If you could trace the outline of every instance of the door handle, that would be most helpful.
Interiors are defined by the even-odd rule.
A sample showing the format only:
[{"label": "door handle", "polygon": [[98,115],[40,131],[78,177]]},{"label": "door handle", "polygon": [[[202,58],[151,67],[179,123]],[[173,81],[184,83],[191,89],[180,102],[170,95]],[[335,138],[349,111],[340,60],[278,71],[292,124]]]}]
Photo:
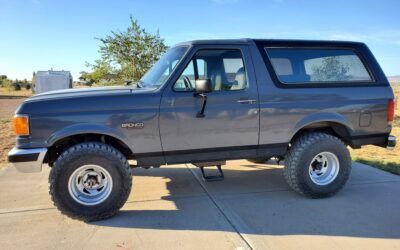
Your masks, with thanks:
[{"label": "door handle", "polygon": [[255,104],[256,102],[256,100],[254,99],[241,99],[237,101],[238,103],[245,104]]}]

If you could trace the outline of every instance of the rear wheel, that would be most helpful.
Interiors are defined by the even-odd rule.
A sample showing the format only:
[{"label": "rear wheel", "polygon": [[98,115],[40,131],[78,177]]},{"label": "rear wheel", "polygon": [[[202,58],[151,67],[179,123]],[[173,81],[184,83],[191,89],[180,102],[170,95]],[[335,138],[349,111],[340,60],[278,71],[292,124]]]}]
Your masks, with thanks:
[{"label": "rear wheel", "polygon": [[292,145],[287,155],[285,162],[284,175],[287,182],[291,188],[300,194],[314,198],[321,198],[330,196],[339,191],[348,180],[351,170],[351,159],[350,154],[345,145],[339,138],[325,133],[309,133],[295,140]]},{"label": "rear wheel", "polygon": [[126,201],[129,195],[132,183],[132,179],[129,165],[125,157],[118,150],[108,145],[94,142],[92,143],[84,143],[73,146],[61,154],[52,167],[49,179],[49,192],[56,207],[64,214],[70,217],[86,221],[91,221],[104,219],[112,216],[117,213]]}]

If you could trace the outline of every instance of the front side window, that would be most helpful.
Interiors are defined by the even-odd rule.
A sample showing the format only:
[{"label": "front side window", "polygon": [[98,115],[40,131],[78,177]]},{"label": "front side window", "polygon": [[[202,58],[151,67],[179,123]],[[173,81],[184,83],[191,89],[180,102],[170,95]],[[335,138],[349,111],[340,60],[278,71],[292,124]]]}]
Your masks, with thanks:
[{"label": "front side window", "polygon": [[165,83],[169,77],[176,66],[180,61],[184,55],[188,48],[187,46],[177,46],[179,47],[174,47],[168,50],[150,70],[143,76],[139,82],[138,87],[158,87]]},{"label": "front side window", "polygon": [[242,90],[247,87],[247,77],[242,55],[241,51],[237,49],[203,49],[205,50],[200,50],[196,53],[179,78],[176,82],[173,87],[175,91],[194,91],[195,87],[195,79],[210,79],[213,87],[213,91],[221,91]]},{"label": "front side window", "polygon": [[357,82],[372,82],[372,78],[367,69],[357,54],[352,49],[331,49],[285,48],[265,48],[267,53],[276,74],[280,82],[287,84],[308,83],[334,83]]},{"label": "front side window", "polygon": [[[194,60],[192,59],[180,77],[179,77],[174,86],[174,90],[177,91],[193,91],[195,88],[195,67]],[[204,71],[205,73],[205,64],[204,60],[200,59],[196,59],[197,67],[196,66],[197,70],[198,78],[196,79],[205,79],[206,77]]]}]

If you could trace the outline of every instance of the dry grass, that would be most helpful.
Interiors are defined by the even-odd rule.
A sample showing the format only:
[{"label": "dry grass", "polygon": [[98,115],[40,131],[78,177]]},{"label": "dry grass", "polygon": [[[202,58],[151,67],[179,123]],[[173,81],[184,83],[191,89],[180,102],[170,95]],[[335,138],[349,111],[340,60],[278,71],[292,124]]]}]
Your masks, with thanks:
[{"label": "dry grass", "polygon": [[11,123],[9,118],[0,118],[0,135],[1,139],[0,150],[0,168],[1,168],[7,164],[7,153],[11,150],[15,143],[15,136],[12,131],[11,127]]},{"label": "dry grass", "polygon": [[0,88],[0,98],[5,97],[28,97],[32,95],[32,90],[28,90],[24,89],[24,88],[18,91],[10,90],[6,88]]}]

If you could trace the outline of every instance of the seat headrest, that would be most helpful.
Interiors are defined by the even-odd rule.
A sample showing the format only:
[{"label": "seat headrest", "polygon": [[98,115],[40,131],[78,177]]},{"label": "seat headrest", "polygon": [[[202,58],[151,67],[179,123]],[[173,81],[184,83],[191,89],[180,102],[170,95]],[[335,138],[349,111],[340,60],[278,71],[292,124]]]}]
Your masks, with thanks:
[{"label": "seat headrest", "polygon": [[244,89],[246,86],[246,75],[244,67],[240,67],[236,73],[235,79],[236,83],[236,84],[232,86],[232,89]]}]

